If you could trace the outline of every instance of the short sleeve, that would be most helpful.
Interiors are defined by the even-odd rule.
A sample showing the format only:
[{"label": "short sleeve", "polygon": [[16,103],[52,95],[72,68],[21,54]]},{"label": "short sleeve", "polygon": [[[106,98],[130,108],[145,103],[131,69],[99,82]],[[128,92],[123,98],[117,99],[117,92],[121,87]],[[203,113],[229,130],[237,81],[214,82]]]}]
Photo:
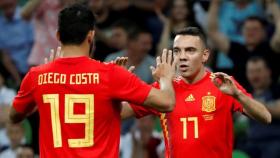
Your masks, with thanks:
[{"label": "short sleeve", "polygon": [[[243,112],[243,107],[239,102],[238,100],[234,99],[233,100],[233,109],[232,107],[233,112],[240,111],[238,112]],[[235,79],[234,81],[238,89],[240,90],[246,95],[252,98],[252,95],[245,90]]]},{"label": "short sleeve", "polygon": [[153,86],[148,85],[143,81],[142,81],[135,75],[129,72],[123,68],[114,64],[112,64],[112,70],[110,74],[111,74],[110,83],[109,82],[111,92],[114,99],[127,101],[135,104],[139,104],[142,105],[146,99],[152,87]]},{"label": "short sleeve", "polygon": [[33,94],[35,87],[33,80],[35,79],[32,74],[31,69],[26,75],[23,80],[21,84],[20,89],[17,94],[13,102],[13,106],[17,112],[22,113],[27,113],[34,109],[35,104],[36,106],[35,101],[33,95]]},{"label": "short sleeve", "polygon": [[148,115],[155,115],[159,116],[160,114],[161,113],[156,110],[151,108],[150,108],[139,105],[134,104],[130,104],[130,106],[133,110],[135,114],[136,119],[137,118],[141,118]]},{"label": "short sleeve", "polygon": [[[130,106],[133,110],[135,114],[136,119],[137,118],[141,118],[148,115],[157,115],[159,116],[160,114],[161,113],[156,110],[148,107],[141,106],[143,105],[130,104]],[[159,88],[159,84],[156,82],[152,84],[153,87],[158,88]]]}]

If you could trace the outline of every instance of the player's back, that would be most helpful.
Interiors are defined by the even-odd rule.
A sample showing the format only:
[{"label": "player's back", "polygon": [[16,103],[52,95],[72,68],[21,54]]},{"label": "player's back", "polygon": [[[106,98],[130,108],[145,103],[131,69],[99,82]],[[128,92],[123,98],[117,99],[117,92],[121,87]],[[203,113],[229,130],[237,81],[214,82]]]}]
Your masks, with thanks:
[{"label": "player's back", "polygon": [[77,158],[84,158],[117,157],[118,153],[120,130],[120,110],[118,105],[113,105],[113,100],[114,96],[112,94],[114,83],[112,83],[115,64],[104,64],[86,57],[79,57],[75,58],[62,58],[48,64],[34,68],[31,73],[35,85],[33,94],[40,113],[40,158],[58,157]]}]

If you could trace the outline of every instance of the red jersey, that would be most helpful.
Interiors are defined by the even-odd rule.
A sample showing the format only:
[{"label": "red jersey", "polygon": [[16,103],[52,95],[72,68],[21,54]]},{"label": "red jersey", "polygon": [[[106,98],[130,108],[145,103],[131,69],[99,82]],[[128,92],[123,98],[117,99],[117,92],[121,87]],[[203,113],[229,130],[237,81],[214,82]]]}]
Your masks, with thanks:
[{"label": "red jersey", "polygon": [[120,126],[120,108],[116,101],[121,100],[127,100],[142,105],[152,87],[147,85],[135,76],[124,69],[114,64],[105,64],[86,57],[78,57],[74,58],[60,58],[51,63],[37,67],[31,69],[23,80],[21,87],[13,103],[14,108],[19,112],[27,112],[33,109],[37,105],[40,116],[40,158],[99,158],[103,157],[110,158],[116,158],[119,154]]},{"label": "red jersey", "polygon": [[[243,109],[240,103],[232,97],[221,92],[212,82],[210,77],[212,73],[208,72],[206,76],[195,84],[188,84],[179,77],[173,83],[176,95],[176,104],[174,110],[169,113],[159,113],[152,109],[146,109],[142,107],[131,104],[132,107],[137,117],[142,117],[148,114],[157,114],[160,118],[165,139],[166,151],[166,158],[228,158],[232,157],[233,139],[233,120],[232,116],[233,112],[238,111],[242,112]],[[237,87],[250,96],[239,84]],[[158,84],[153,85],[158,87]]]}]

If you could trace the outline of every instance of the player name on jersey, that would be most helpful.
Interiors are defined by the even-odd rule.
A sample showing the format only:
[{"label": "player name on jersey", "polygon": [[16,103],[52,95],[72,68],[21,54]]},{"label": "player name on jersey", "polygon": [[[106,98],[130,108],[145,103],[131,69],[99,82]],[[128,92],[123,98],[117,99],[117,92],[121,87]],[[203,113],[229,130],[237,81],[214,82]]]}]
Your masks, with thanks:
[{"label": "player name on jersey", "polygon": [[51,73],[47,73],[39,74],[38,79],[38,85],[51,84],[68,84],[73,85],[90,84],[99,84],[99,73],[85,73],[69,74],[65,74],[57,73],[49,72]]}]

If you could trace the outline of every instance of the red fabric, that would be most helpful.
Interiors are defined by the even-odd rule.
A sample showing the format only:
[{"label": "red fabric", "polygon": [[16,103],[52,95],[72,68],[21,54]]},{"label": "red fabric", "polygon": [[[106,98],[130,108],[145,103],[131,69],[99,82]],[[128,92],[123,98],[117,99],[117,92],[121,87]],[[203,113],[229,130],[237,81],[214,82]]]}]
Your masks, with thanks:
[{"label": "red fabric", "polygon": [[[173,158],[190,157],[203,158],[207,157],[214,158],[228,158],[232,157],[233,139],[233,124],[232,115],[234,111],[243,111],[243,109],[239,102],[232,97],[224,94],[213,84],[210,77],[211,73],[208,71],[206,76],[195,84],[187,84],[182,78],[178,78],[173,82],[176,94],[176,104],[174,110],[170,113],[160,114],[160,118],[165,138],[166,152],[166,158]],[[140,106],[131,105],[137,117],[142,117],[149,114],[158,114],[153,110],[144,108]],[[246,95],[250,96],[239,84],[238,88],[243,91]],[[197,137],[195,133],[197,127]]]},{"label": "red fabric", "polygon": [[[151,89],[151,86],[147,85],[135,76],[124,69],[113,64],[104,64],[88,58],[89,57],[79,57],[75,58],[64,58],[58,59],[52,63],[33,68],[24,79],[19,92],[13,103],[14,108],[19,112],[28,112],[30,105],[37,105],[40,115],[40,158],[47,158],[63,157],[68,158],[99,158],[103,157],[110,158],[116,158],[119,154],[120,126],[120,108],[118,104],[114,104],[116,100],[126,100],[138,104],[143,104]],[[43,100],[44,96],[51,94],[59,96],[59,112],[55,114],[59,118],[55,125],[60,124],[61,129],[56,131],[56,133],[61,133],[62,146],[54,148],[54,134],[53,130],[55,126],[52,122],[51,108],[56,106],[50,103],[56,99]],[[70,140],[84,139],[86,131],[94,138],[89,137],[88,142],[93,139],[93,145],[85,147],[80,145],[74,148],[69,145]],[[41,76],[50,72],[57,75],[53,75],[45,80],[42,80]],[[66,78],[65,83],[58,79],[57,74],[65,74]],[[93,133],[90,133],[90,128],[86,128],[85,120],[89,124],[93,124]],[[99,73],[99,80],[89,76],[90,73]],[[77,98],[66,101],[69,94],[76,94]],[[80,94],[88,96],[83,100]],[[89,109],[90,105],[94,104],[92,110]],[[77,74],[85,74],[79,78]],[[93,95],[93,101],[89,100]],[[65,111],[68,106],[69,112]],[[71,119],[67,121],[67,116]],[[91,122],[89,118],[93,118]],[[80,98],[84,101],[79,101]],[[88,102],[87,107],[85,102]]]}]

